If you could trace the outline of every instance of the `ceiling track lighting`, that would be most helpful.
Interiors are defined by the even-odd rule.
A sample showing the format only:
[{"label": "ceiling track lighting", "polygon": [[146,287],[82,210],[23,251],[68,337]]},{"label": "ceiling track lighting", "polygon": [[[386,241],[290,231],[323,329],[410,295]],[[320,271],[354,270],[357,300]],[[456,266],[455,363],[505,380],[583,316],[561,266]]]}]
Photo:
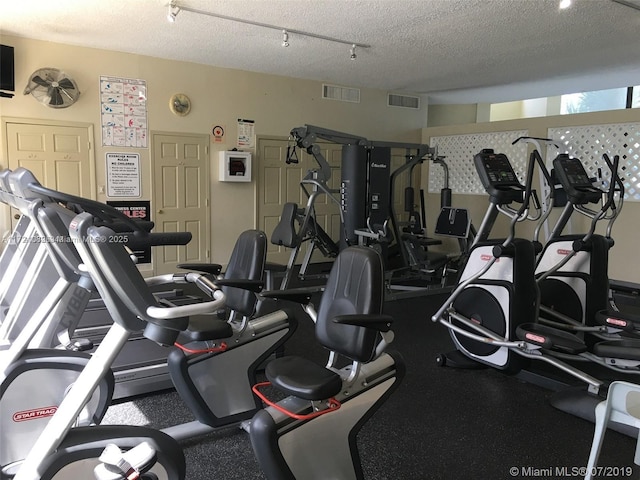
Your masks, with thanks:
[{"label": "ceiling track lighting", "polygon": [[175,2],[170,2],[167,16],[167,20],[171,23],[175,23],[177,15],[181,10],[179,6],[177,6]]},{"label": "ceiling track lighting", "polygon": [[629,1],[625,0],[610,0],[613,2],[633,9],[637,11],[640,11],[640,5],[636,2]]},{"label": "ceiling track lighting", "polygon": [[184,11],[207,16],[234,22],[265,28],[282,31],[282,47],[289,47],[289,35],[292,34],[350,46],[350,59],[354,61],[357,57],[356,52],[356,47],[363,48],[370,48],[370,45],[322,35],[278,26],[219,14],[194,8],[172,1],[169,6],[169,11],[167,18],[169,22],[175,22],[179,12]]}]

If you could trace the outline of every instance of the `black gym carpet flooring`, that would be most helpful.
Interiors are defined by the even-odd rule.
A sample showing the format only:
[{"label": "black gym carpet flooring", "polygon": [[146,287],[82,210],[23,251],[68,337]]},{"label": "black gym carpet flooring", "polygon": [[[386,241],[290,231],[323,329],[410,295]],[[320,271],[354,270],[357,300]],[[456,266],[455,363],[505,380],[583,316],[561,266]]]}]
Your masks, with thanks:
[{"label": "black gym carpet flooring", "polygon": [[[439,367],[435,361],[437,354],[451,349],[452,343],[445,328],[429,320],[445,298],[439,295],[391,301],[385,304],[385,312],[395,316],[394,330],[396,337],[392,347],[403,355],[408,369],[403,383],[359,433],[358,444],[366,480],[446,479],[582,478],[579,468],[586,466],[593,434],[594,424],[554,409],[549,403],[551,391],[490,369],[468,370]],[[237,428],[229,428],[183,443],[187,464],[187,480],[264,479],[254,458],[247,433]],[[192,420],[190,414],[175,392],[170,391],[139,398],[109,408],[104,423],[137,423],[159,428]],[[608,430],[600,459],[599,465],[611,467],[633,467],[633,475],[626,477],[617,470],[607,478],[640,478],[640,469],[633,463],[635,439]],[[286,354],[301,354],[323,363],[327,354],[314,343],[311,319],[302,318],[298,329],[286,347]]]}]

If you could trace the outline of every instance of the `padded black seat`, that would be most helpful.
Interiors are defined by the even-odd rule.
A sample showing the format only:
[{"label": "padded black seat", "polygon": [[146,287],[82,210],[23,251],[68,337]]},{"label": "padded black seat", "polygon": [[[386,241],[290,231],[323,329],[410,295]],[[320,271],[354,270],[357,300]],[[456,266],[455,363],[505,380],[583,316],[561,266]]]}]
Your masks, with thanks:
[{"label": "padded black seat", "polygon": [[543,325],[531,323],[525,323],[518,326],[516,330],[516,334],[518,338],[529,343],[539,345],[543,348],[563,353],[577,355],[586,351],[588,346],[573,334]]},{"label": "padded black seat", "polygon": [[266,377],[272,384],[286,394],[309,400],[320,400],[332,397],[342,389],[342,381],[339,375],[304,358],[290,357],[281,358],[268,363],[265,371]]},{"label": "padded black seat", "polygon": [[[228,308],[245,316],[252,316],[255,312],[257,298],[254,292],[248,289],[224,285],[224,280],[230,281],[237,280],[240,285],[248,285],[253,282],[262,280],[266,251],[266,235],[258,230],[248,230],[240,234],[234,246],[223,280],[219,282],[226,297],[225,303]],[[182,338],[192,341],[218,340],[233,336],[233,329],[229,323],[210,316],[190,317],[188,329],[181,334]],[[182,264],[181,268],[206,271],[207,268],[214,269],[220,266],[215,264]]]},{"label": "padded black seat", "polygon": [[[375,356],[377,346],[380,341],[380,332],[388,331],[393,318],[382,314],[383,288],[383,268],[380,255],[372,248],[356,246],[344,249],[338,256],[333,265],[319,304],[316,321],[316,338],[326,348],[351,360],[365,363],[371,361]],[[273,386],[290,395],[309,400],[320,400],[329,398],[337,394],[342,389],[342,379],[337,373],[301,357],[293,356],[277,358],[268,364],[265,371],[267,377]],[[286,290],[281,297],[286,298]]]},{"label": "padded black seat", "polygon": [[621,359],[632,360],[636,360],[640,361],[640,340],[629,339],[627,340],[615,340],[599,342],[593,346],[593,353],[599,357]]},{"label": "padded black seat", "polygon": [[189,324],[188,329],[184,331],[181,335],[190,341],[198,341],[217,340],[227,338],[233,336],[233,331],[231,326],[228,322],[209,316],[191,316],[189,319]]}]

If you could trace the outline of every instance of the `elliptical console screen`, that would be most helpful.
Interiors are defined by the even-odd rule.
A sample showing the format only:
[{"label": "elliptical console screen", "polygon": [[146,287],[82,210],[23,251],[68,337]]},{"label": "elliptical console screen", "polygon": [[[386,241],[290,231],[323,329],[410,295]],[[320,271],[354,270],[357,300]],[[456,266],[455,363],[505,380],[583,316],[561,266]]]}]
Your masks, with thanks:
[{"label": "elliptical console screen", "polygon": [[493,150],[486,149],[475,155],[474,162],[482,183],[485,189],[489,187],[506,187],[513,186],[522,187],[506,155],[501,153],[494,153]]},{"label": "elliptical console screen", "polygon": [[554,166],[558,173],[559,179],[565,188],[567,188],[567,184],[577,188],[584,187],[590,187],[592,184],[580,160],[563,155],[559,155],[554,161]]},{"label": "elliptical console screen", "polygon": [[561,154],[553,160],[553,164],[556,176],[565,191],[570,202],[574,204],[583,205],[589,203],[596,203],[601,200],[602,190],[592,185],[582,163],[579,159],[569,157],[568,154]]}]

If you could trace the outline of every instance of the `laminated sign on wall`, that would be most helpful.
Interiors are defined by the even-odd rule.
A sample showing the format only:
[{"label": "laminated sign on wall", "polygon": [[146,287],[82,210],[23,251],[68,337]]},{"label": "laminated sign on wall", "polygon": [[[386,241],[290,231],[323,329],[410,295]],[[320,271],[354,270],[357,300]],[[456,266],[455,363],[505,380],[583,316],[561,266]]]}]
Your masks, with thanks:
[{"label": "laminated sign on wall", "polygon": [[140,155],[135,153],[106,153],[107,169],[107,196],[112,197],[141,197],[140,157]]},{"label": "laminated sign on wall", "polygon": [[[135,221],[151,221],[150,210],[150,201],[146,200],[140,200],[138,201],[107,201],[108,205],[112,206],[120,211],[125,215]],[[151,263],[151,247],[146,247],[148,248],[133,250],[133,254],[138,258],[138,264],[147,264]]]}]

